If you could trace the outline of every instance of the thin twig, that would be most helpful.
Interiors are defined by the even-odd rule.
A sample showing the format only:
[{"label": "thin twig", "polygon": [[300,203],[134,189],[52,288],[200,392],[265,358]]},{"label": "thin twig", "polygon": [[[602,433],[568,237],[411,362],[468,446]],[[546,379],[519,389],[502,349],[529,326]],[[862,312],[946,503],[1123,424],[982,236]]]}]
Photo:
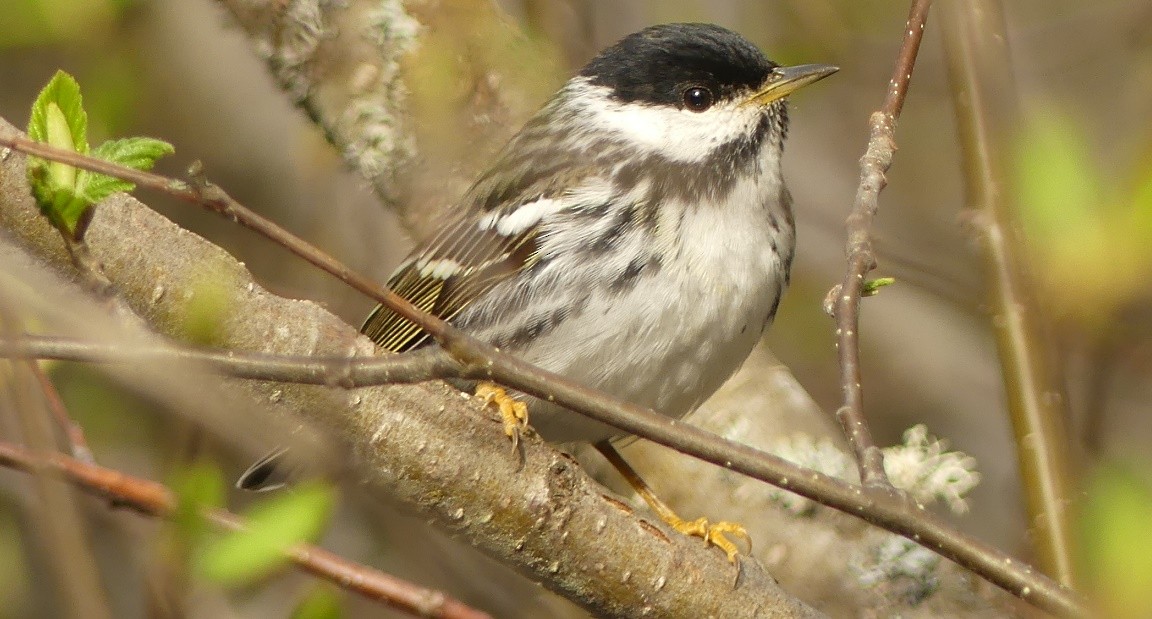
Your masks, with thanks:
[{"label": "thin twig", "polygon": [[[302,569],[370,599],[382,602],[418,617],[431,617],[445,619],[490,619],[489,615],[468,606],[439,591],[424,588],[366,566],[354,563],[318,547],[306,544],[296,544],[284,550],[285,556]],[[60,472],[78,486],[146,515],[164,517],[171,516],[177,505],[177,499],[171,491],[161,484],[81,461],[59,454],[49,454],[42,459],[14,444],[0,441],[0,465],[29,472],[45,466]],[[214,510],[204,516],[222,528],[230,530],[242,530],[245,525],[240,517],[222,510]]]},{"label": "thin twig", "polygon": [[866,275],[876,265],[870,229],[878,207],[879,194],[886,184],[885,173],[890,167],[895,149],[895,129],[907,92],[923,33],[931,0],[915,0],[912,5],[903,40],[882,108],[870,116],[870,137],[866,151],[860,162],[860,180],[852,212],[847,219],[847,269],[842,283],[830,293],[829,297],[837,327],[838,351],[844,400],[836,415],[855,454],[861,474],[861,480],[866,487],[892,488],[884,470],[883,454],[872,438],[863,413],[863,393],[859,351],[859,330],[860,302]]},{"label": "thin twig", "polygon": [[389,384],[407,384],[439,379],[463,377],[463,368],[439,348],[429,348],[407,353],[370,357],[327,357],[271,354],[267,353],[203,349],[173,344],[153,346],[110,344],[63,337],[24,335],[18,340],[0,338],[0,358],[20,352],[34,358],[99,363],[199,363],[206,366],[206,370],[238,378],[289,383],[323,385],[348,389]]},{"label": "thin twig", "polygon": [[[45,398],[48,408],[60,426],[67,440],[72,456],[81,461],[91,464],[96,463],[82,427],[71,418],[63,402],[59,393],[37,360],[29,358],[26,363],[36,379]],[[15,347],[20,345],[13,342],[13,350],[5,352],[5,356],[14,356],[18,353]]]},{"label": "thin twig", "polygon": [[578,413],[697,458],[792,491],[913,540],[953,560],[1008,591],[1044,609],[1064,616],[1079,616],[1086,612],[1077,596],[1006,553],[965,536],[895,493],[862,493],[860,487],[794,465],[781,458],[735,442],[571,382],[468,338],[443,322],[414,308],[405,300],[352,271],[332,257],[231,200],[210,185],[204,190],[214,195],[203,197],[182,182],[130,169],[16,137],[0,136],[0,144],[31,154],[155,188],[192,203],[205,206],[263,234],[374,299],[380,300],[431,332],[461,366],[461,377],[491,380],[545,400],[555,402]]},{"label": "thin twig", "polygon": [[[552,393],[558,403],[652,441],[796,493],[921,543],[1011,592],[1050,611],[1069,616],[1079,615],[1079,603],[1071,593],[1032,571],[1029,567],[999,550],[961,534],[928,512],[912,507],[899,494],[863,492],[853,484],[806,469],[778,457],[723,438],[687,424],[677,424],[652,411],[620,402],[591,390],[573,392],[549,383],[547,376],[521,375],[496,363],[485,376],[532,394]],[[452,372],[457,367],[443,352],[436,350],[377,358],[318,358],[157,348],[133,350],[66,339],[29,336],[21,341],[27,355],[94,362],[161,360],[200,361],[236,377],[272,380],[292,374],[302,383],[331,385],[330,378],[339,375],[338,386],[366,386],[368,378],[381,378],[388,372],[405,382],[431,379],[418,374],[426,368],[447,373],[438,377],[469,376]],[[6,353],[10,343],[0,339],[0,354]],[[407,357],[416,357],[416,362],[408,363]]]},{"label": "thin twig", "polygon": [[414,323],[430,335],[455,358],[464,363],[486,363],[492,359],[510,360],[507,355],[466,335],[439,318],[421,311],[404,298],[364,276],[355,272],[331,256],[236,201],[219,187],[204,180],[201,167],[197,163],[191,166],[192,183],[188,183],[146,171],[137,170],[75,152],[39,143],[19,135],[0,136],[0,143],[17,151],[128,181],[140,186],[164,193],[187,203],[208,209],[260,234],[278,243],[296,255]]},{"label": "thin twig", "polygon": [[1010,416],[1014,428],[1017,457],[1026,498],[1032,539],[1040,567],[1066,585],[1072,586],[1075,572],[1068,510],[1072,502],[1069,447],[1064,422],[1067,418],[1066,399],[1047,361],[1055,356],[1044,334],[1043,318],[1022,251],[1022,243],[1000,152],[1006,148],[1005,137],[1015,135],[1012,124],[1018,114],[1002,7],[996,0],[946,3],[945,45],[961,147],[965,161],[967,192],[984,262],[991,309]]}]

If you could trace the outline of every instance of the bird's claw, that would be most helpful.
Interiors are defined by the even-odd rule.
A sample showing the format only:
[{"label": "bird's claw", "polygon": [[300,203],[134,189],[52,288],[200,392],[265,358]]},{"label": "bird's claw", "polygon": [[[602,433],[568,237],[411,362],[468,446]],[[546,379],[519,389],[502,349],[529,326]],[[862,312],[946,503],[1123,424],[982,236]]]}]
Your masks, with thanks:
[{"label": "bird's claw", "polygon": [[736,545],[727,535],[743,538],[751,553],[751,539],[744,527],[738,523],[723,521],[712,523],[706,518],[702,517],[688,522],[678,518],[668,521],[669,525],[682,534],[701,538],[708,544],[716,546],[725,552],[729,562],[736,566],[739,551]]},{"label": "bird's claw", "polygon": [[525,403],[515,399],[511,396],[501,387],[493,383],[486,382],[478,384],[475,395],[484,400],[487,406],[496,406],[500,414],[503,423],[505,435],[511,440],[514,452],[518,449],[521,432],[528,426],[528,410]]}]

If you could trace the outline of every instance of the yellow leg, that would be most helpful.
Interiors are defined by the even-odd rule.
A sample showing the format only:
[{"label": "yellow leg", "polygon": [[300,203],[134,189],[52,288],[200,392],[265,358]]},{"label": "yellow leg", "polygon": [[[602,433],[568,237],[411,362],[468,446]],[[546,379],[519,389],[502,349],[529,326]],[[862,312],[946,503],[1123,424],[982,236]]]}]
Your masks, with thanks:
[{"label": "yellow leg", "polygon": [[513,398],[500,386],[490,382],[483,382],[478,384],[475,392],[476,396],[485,400],[486,405],[496,405],[503,421],[505,434],[511,439],[514,450],[518,445],[521,431],[528,425],[528,412],[526,404]]},{"label": "yellow leg", "polygon": [[668,505],[658,498],[647,484],[608,441],[603,441],[594,445],[621,474],[629,484],[661,519],[680,533],[701,538],[708,544],[714,545],[724,551],[730,563],[735,564],[739,553],[737,546],[726,534],[742,538],[751,549],[751,541],[745,528],[741,524],[723,521],[710,523],[708,519],[703,517],[690,521],[680,518]]}]

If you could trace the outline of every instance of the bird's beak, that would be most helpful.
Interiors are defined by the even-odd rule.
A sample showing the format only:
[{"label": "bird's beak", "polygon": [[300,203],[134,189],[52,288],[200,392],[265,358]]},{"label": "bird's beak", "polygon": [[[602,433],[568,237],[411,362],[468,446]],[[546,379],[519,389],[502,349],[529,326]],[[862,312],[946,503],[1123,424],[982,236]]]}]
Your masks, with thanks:
[{"label": "bird's beak", "polygon": [[744,102],[748,104],[763,106],[780,99],[800,88],[820,80],[838,71],[838,67],[829,65],[817,64],[809,64],[789,67],[778,67],[774,69],[760,90]]}]

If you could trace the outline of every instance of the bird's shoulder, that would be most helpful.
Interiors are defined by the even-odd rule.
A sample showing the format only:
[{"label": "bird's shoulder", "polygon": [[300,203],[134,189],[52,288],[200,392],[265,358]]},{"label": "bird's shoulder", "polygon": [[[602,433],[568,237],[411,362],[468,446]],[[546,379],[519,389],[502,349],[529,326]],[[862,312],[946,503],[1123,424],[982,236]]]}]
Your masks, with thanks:
[{"label": "bird's shoulder", "polygon": [[[589,189],[603,186],[605,181],[586,166],[570,160],[564,167],[547,170],[517,166],[518,162],[505,160],[504,174],[487,174],[476,182],[439,229],[408,256],[389,278],[389,288],[422,310],[449,322],[474,301],[503,281],[534,266],[540,259],[539,235],[543,225],[552,218],[575,209],[595,208],[595,202],[608,199]],[[377,306],[360,330],[384,349],[397,352],[413,349],[428,342],[428,336],[416,325],[386,307]]]}]

